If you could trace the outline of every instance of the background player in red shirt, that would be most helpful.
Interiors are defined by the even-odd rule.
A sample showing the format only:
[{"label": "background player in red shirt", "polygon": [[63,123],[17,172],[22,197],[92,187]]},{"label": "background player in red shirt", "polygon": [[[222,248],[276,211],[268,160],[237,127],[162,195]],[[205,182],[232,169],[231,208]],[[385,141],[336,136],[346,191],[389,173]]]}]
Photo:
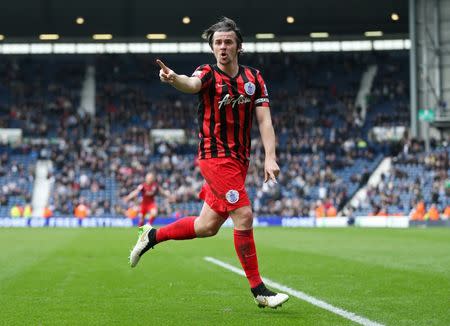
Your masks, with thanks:
[{"label": "background player in red shirt", "polygon": [[145,181],[137,186],[131,193],[124,197],[124,201],[127,202],[141,194],[142,200],[140,206],[139,217],[139,221],[138,226],[140,227],[145,224],[145,216],[149,214],[148,224],[152,225],[157,216],[158,210],[156,200],[156,195],[161,194],[165,196],[170,198],[171,196],[170,192],[166,190],[162,189],[156,181],[153,173],[147,173],[145,177]]},{"label": "background player in red shirt", "polygon": [[264,181],[271,180],[275,182],[280,169],[276,161],[275,144],[275,136],[271,118],[267,88],[259,71],[255,69],[238,64],[238,58],[242,50],[242,36],[234,21],[227,18],[223,18],[206,30],[204,36],[208,41],[218,64],[199,66],[191,77],[176,74],[161,61],[156,60],[160,67],[160,78],[162,82],[167,83],[184,93],[197,94],[199,98],[198,115],[200,141],[198,154],[200,170],[206,181],[198,197],[205,201],[199,217],[186,217],[158,230],[144,226],[137,242],[130,255],[130,263],[132,267],[136,266],[141,256],[149,249],[161,242],[169,240],[182,240],[215,235],[228,217],[232,218],[234,225],[234,242],[236,251],[249,283],[256,302],[259,306],[275,308],[287,301],[289,297],[285,294],[273,292],[266,288],[260,276],[253,234],[253,215],[250,201],[245,188],[245,182],[250,154],[250,133],[254,114],[256,116],[265,152]]}]

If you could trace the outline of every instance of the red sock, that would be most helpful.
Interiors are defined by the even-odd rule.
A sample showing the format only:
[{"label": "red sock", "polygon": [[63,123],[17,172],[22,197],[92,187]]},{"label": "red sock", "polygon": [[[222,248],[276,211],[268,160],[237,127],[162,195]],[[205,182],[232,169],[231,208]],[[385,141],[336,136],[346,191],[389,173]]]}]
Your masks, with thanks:
[{"label": "red sock", "polygon": [[238,230],[234,229],[234,242],[236,251],[247,278],[250,284],[251,289],[257,286],[262,283],[262,280],[259,273],[256,249],[253,236],[253,229],[247,230]]},{"label": "red sock", "polygon": [[144,225],[145,223],[145,219],[141,220],[141,218],[138,223],[138,227],[140,227]]},{"label": "red sock", "polygon": [[156,241],[157,243],[169,240],[180,240],[191,239],[196,238],[196,235],[194,227],[194,222],[197,217],[195,216],[190,216],[183,218],[172,223],[157,230],[156,235]]},{"label": "red sock", "polygon": [[156,216],[152,216],[154,217],[150,217],[148,221],[149,226],[150,225],[153,225],[154,220],[155,222]]}]

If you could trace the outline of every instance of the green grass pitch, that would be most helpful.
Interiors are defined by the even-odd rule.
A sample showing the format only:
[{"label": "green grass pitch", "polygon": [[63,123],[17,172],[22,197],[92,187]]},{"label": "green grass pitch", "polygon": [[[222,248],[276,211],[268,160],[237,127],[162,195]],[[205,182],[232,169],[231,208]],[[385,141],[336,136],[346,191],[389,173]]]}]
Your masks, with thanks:
[{"label": "green grass pitch", "polygon": [[[136,239],[137,229],[0,229],[0,324],[9,325],[287,325],[353,325],[351,321],[293,297],[280,309],[258,309],[253,302],[245,278],[205,261],[203,257],[210,256],[239,267],[234,250],[231,229],[223,229],[215,238],[167,242],[148,252],[134,270],[128,266],[127,256]],[[450,325],[450,229],[300,229],[262,228],[255,231],[261,274],[270,279],[382,324],[391,325]]]}]

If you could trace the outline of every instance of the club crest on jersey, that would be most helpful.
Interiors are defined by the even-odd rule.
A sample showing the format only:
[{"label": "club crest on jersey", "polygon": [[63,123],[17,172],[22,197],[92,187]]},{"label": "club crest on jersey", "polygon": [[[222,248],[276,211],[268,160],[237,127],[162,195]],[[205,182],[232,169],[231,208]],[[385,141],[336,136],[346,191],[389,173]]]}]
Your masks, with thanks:
[{"label": "club crest on jersey", "polygon": [[234,204],[238,202],[239,198],[239,192],[236,190],[230,190],[226,193],[226,197],[227,201],[231,204]]},{"label": "club crest on jersey", "polygon": [[244,88],[246,93],[248,94],[246,95],[252,96],[255,92],[255,84],[251,82],[248,82],[244,84]]}]

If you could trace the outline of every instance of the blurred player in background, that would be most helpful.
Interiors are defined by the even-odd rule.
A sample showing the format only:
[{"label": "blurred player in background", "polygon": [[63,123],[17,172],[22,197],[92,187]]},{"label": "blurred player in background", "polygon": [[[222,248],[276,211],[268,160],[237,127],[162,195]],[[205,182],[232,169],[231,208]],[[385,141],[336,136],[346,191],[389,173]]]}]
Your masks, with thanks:
[{"label": "blurred player in background", "polygon": [[170,192],[161,188],[157,182],[153,173],[147,173],[145,177],[145,181],[137,186],[131,193],[124,197],[124,201],[127,202],[141,194],[142,200],[140,206],[138,227],[142,227],[145,223],[145,217],[148,213],[149,215],[148,225],[152,225],[157,216],[158,210],[156,200],[156,195],[161,194],[169,198],[172,198]]},{"label": "blurred player in background", "polygon": [[228,217],[232,218],[234,225],[234,242],[236,251],[249,283],[256,302],[259,306],[275,308],[287,301],[289,297],[285,294],[273,292],[266,288],[259,274],[256,250],[253,234],[253,215],[250,201],[245,188],[245,183],[250,155],[250,137],[253,115],[256,116],[265,152],[264,181],[276,182],[276,178],[279,172],[279,167],[276,161],[275,144],[275,136],[270,113],[268,93],[264,80],[258,70],[237,64],[241,52],[243,39],[234,21],[227,18],[223,18],[204,32],[204,36],[208,41],[217,61],[215,65],[206,64],[197,68],[191,77],[176,74],[161,61],[156,60],[160,67],[160,78],[163,83],[167,83],[184,93],[198,94],[199,100],[198,112],[199,134],[200,141],[198,150],[199,166],[205,182],[199,196],[204,202],[200,215],[196,217],[187,217],[157,230],[148,226],[143,227],[137,243],[130,255],[130,263],[133,268],[145,252],[159,243],[168,240],[182,240],[215,235]]}]

